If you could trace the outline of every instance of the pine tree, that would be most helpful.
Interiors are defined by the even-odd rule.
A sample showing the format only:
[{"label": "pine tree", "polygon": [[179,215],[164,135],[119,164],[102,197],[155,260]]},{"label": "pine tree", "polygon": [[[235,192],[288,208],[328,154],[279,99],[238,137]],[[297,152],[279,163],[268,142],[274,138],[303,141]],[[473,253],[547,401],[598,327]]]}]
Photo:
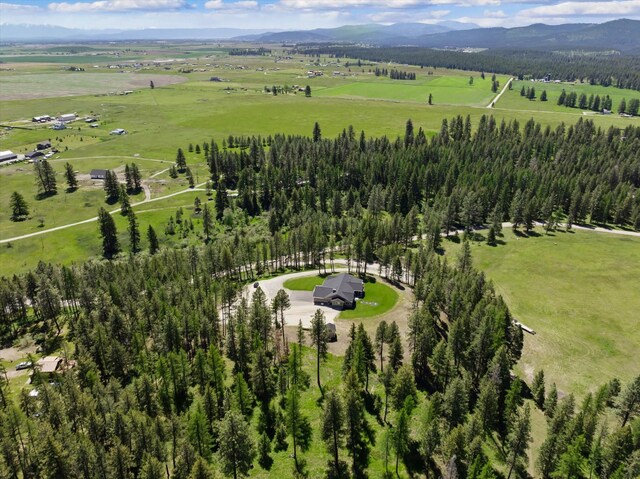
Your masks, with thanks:
[{"label": "pine tree", "polygon": [[344,423],[345,417],[344,406],[338,392],[331,390],[327,395],[325,399],[324,412],[322,419],[321,432],[322,438],[333,458],[332,470],[333,474],[329,477],[344,477],[344,472],[343,464],[339,459],[339,450],[342,446],[344,441],[345,429]]},{"label": "pine tree", "polygon": [[540,101],[545,102],[547,101],[547,94],[546,90],[543,90],[540,97]]},{"label": "pine tree", "polygon": [[224,181],[221,181],[216,192],[215,203],[216,214],[216,218],[219,222],[223,217],[225,208],[228,206],[228,200],[226,186]]},{"label": "pine tree", "polygon": [[527,460],[527,452],[531,438],[530,409],[528,403],[524,409],[518,414],[513,427],[507,439],[507,458],[506,463],[508,470],[507,479],[510,479],[514,469],[519,463]]},{"label": "pine tree", "polygon": [[544,408],[545,397],[544,370],[539,370],[535,375],[533,381],[531,385],[531,390],[534,400],[540,409]]},{"label": "pine tree", "polygon": [[131,208],[128,215],[128,227],[129,237],[130,243],[131,253],[135,254],[140,251],[140,236],[139,227],[136,216],[133,210]]},{"label": "pine tree", "polygon": [[176,163],[175,165],[179,172],[182,173],[185,171],[186,167],[186,159],[182,149],[178,147],[176,159]]},{"label": "pine tree", "polygon": [[248,475],[251,468],[255,452],[250,426],[239,412],[233,409],[225,414],[220,424],[219,431],[219,449],[218,454],[222,468],[223,473],[227,475],[233,475],[234,479]]},{"label": "pine tree", "polygon": [[112,170],[107,170],[104,182],[104,189],[107,196],[106,201],[111,204],[114,203],[118,200],[119,196],[120,190],[116,174]]},{"label": "pine tree", "polygon": [[102,238],[103,254],[104,258],[111,258],[117,254],[120,250],[116,227],[115,223],[112,217],[104,208],[100,208],[98,215],[98,219],[100,234]]},{"label": "pine tree", "polygon": [[311,88],[308,84],[305,88],[305,97],[311,97]]},{"label": "pine tree", "polygon": [[29,210],[27,202],[21,194],[17,192],[13,192],[11,196],[10,203],[10,207],[12,212],[11,217],[11,221],[21,221],[25,219],[29,214]]},{"label": "pine tree", "polygon": [[430,92],[428,99],[428,103],[429,105],[433,105],[433,96]]},{"label": "pine tree", "polygon": [[324,314],[321,309],[317,309],[311,321],[311,344],[316,346],[317,366],[317,384],[322,396],[325,396],[321,385],[320,376],[320,366],[321,362],[325,361],[328,355],[327,343],[328,339],[327,334],[327,329]]},{"label": "pine tree", "polygon": [[404,143],[405,147],[408,147],[414,144],[414,131],[413,124],[411,120],[412,119],[408,119],[405,126],[405,130]]},{"label": "pine tree", "polygon": [[65,173],[64,173],[68,188],[68,192],[75,191],[78,187],[78,183],[75,172],[72,165],[68,161],[65,165]]},{"label": "pine tree", "polygon": [[633,381],[629,383],[620,396],[617,407],[617,413],[621,421],[621,427],[624,427],[629,421],[640,413],[640,376],[637,376]]},{"label": "pine tree", "polygon": [[150,224],[149,227],[147,231],[147,238],[149,242],[149,251],[151,255],[155,254],[159,249],[159,242],[156,234],[154,229]]},{"label": "pine tree", "polygon": [[400,458],[405,456],[409,450],[410,437],[409,420],[409,415],[405,408],[403,408],[397,413],[396,424],[392,436],[392,442],[393,448],[396,454],[396,462],[395,466],[396,476],[399,476],[399,464]]},{"label": "pine tree", "polygon": [[141,178],[141,174],[138,167],[135,163],[131,163],[131,176],[133,184],[133,188],[134,192],[139,192],[142,188]]},{"label": "pine tree", "polygon": [[210,210],[206,202],[203,209],[203,216],[202,214],[203,222],[203,232],[205,236],[205,242],[210,242],[211,235],[213,228],[213,218]]},{"label": "pine tree", "polygon": [[120,211],[122,216],[128,216],[132,210],[129,197],[125,185],[119,185],[119,189]]},{"label": "pine tree", "polygon": [[56,195],[57,191],[55,172],[49,162],[45,159],[39,159],[34,165],[36,181],[38,187],[39,195],[44,196]]},{"label": "pine tree", "polygon": [[366,440],[366,435],[369,430],[369,426],[366,420],[360,385],[357,376],[353,370],[346,375],[344,392],[345,404],[345,417],[346,447],[349,454],[352,458],[352,472],[354,476],[359,477],[361,473],[365,470],[369,459],[369,446]]},{"label": "pine tree", "polygon": [[293,454],[296,472],[299,473],[301,472],[300,464],[298,460],[298,447],[304,452],[308,449],[310,444],[312,431],[308,418],[301,413],[300,406],[300,395],[297,384],[293,384],[289,391],[287,398],[286,418],[288,431],[292,438],[293,446]]},{"label": "pine tree", "polygon": [[312,134],[313,142],[315,143],[319,142],[322,138],[320,126],[318,122],[315,122],[313,130],[313,136]]},{"label": "pine tree", "polygon": [[380,372],[383,372],[384,345],[387,340],[388,333],[387,329],[387,325],[386,321],[382,320],[378,325],[376,331],[375,342],[376,348],[380,361]]}]

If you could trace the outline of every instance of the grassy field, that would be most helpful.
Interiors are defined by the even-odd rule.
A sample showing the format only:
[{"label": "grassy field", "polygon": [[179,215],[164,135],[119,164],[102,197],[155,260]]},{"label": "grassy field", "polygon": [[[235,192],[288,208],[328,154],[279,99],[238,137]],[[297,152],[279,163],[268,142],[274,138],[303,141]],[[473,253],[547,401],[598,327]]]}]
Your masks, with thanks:
[{"label": "grassy field", "polygon": [[[554,83],[542,83],[527,81],[513,81],[513,90],[507,90],[497,103],[495,107],[516,110],[539,111],[559,112],[564,113],[569,111],[582,114],[582,110],[575,108],[568,108],[563,105],[557,105],[558,99],[563,89],[567,94],[574,92],[579,96],[584,93],[588,99],[590,95],[599,95],[602,100],[608,94],[612,100],[613,106],[613,111],[616,113],[621,100],[624,98],[628,103],[631,98],[640,98],[640,93],[632,90],[626,90],[613,87],[605,87],[597,85],[565,83],[556,84]],[[536,92],[536,99],[531,101],[519,94],[523,85],[525,88],[534,87]],[[540,101],[540,96],[543,90],[546,90],[548,100],[545,102]]]},{"label": "grassy field", "polygon": [[[528,238],[515,236],[510,230],[505,230],[504,245],[492,248],[483,243],[472,243],[472,253],[475,266],[486,273],[509,306],[515,318],[536,331],[536,335],[525,334],[525,347],[519,367],[529,382],[536,370],[544,369],[548,384],[555,381],[560,391],[573,392],[580,396],[595,389],[615,376],[626,382],[640,373],[640,362],[632,360],[640,349],[640,331],[638,327],[640,262],[640,238],[601,233],[578,231],[571,233],[560,232],[547,236],[540,230],[541,236]],[[459,246],[454,243],[446,243],[447,253],[453,255]]]},{"label": "grassy field", "polygon": [[312,291],[316,285],[321,285],[324,281],[326,277],[318,276],[307,276],[303,277],[292,278],[287,280],[283,283],[284,287],[290,290],[297,291]]},{"label": "grassy field", "polygon": [[105,94],[127,90],[133,90],[149,87],[150,81],[159,86],[182,82],[186,79],[177,75],[163,75],[124,73],[61,72],[51,73],[5,75],[0,76],[0,100],[10,100],[32,98],[41,98],[95,94]]},{"label": "grassy field", "polygon": [[[473,106],[486,106],[495,95],[491,90],[491,79],[476,77],[473,84],[469,85],[469,76],[428,76],[424,75],[414,81],[398,80],[390,80],[385,77],[372,77],[363,81],[349,82],[348,78],[343,80],[346,84],[319,90],[317,96],[356,97],[402,101],[408,101],[426,103],[430,94],[433,94],[433,104],[449,104]],[[501,76],[497,78],[502,85],[507,81],[508,77]]]}]

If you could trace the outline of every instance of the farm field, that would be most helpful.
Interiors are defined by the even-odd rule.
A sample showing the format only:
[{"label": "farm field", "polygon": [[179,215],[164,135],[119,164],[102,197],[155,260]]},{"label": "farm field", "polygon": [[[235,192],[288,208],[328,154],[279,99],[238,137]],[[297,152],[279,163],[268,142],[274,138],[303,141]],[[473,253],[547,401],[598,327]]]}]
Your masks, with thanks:
[{"label": "farm field", "polygon": [[143,87],[147,88],[152,80],[157,87],[183,82],[187,79],[177,75],[167,75],[140,73],[105,73],[77,72],[51,73],[0,75],[0,100],[18,100],[38,98],[61,97],[94,94],[107,94],[111,92],[118,92],[124,90],[135,90]]},{"label": "farm field", "polygon": [[[385,78],[374,78],[350,83],[349,79],[345,79],[346,84],[319,90],[317,96],[354,97],[427,103],[429,94],[433,95],[433,104],[451,105],[486,106],[495,95],[491,90],[490,75],[483,80],[477,75],[473,84],[469,85],[469,76],[427,76],[423,74],[414,81],[402,80],[389,80]],[[504,85],[509,78],[505,76],[497,76],[500,85]]]},{"label": "farm field", "polygon": [[[568,108],[563,105],[557,105],[558,99],[563,89],[567,94],[574,92],[579,96],[584,93],[587,97],[599,95],[601,100],[607,95],[612,99],[613,111],[617,113],[621,100],[625,99],[628,103],[631,98],[640,98],[640,92],[612,87],[605,87],[598,85],[563,83],[558,84],[552,83],[544,83],[515,80],[511,90],[507,90],[497,103],[495,108],[516,110],[545,111],[563,113],[570,111],[580,114],[584,111],[577,108]],[[536,93],[536,100],[530,100],[520,95],[522,86],[526,89],[534,86]],[[546,89],[548,101],[544,102],[540,101],[540,94]],[[589,116],[593,118],[598,115]]]},{"label": "farm field", "polygon": [[[515,318],[536,331],[535,335],[525,334],[525,346],[519,366],[524,377],[530,380],[538,369],[544,369],[547,383],[555,382],[559,390],[583,396],[616,376],[626,382],[640,373],[640,363],[632,359],[640,348],[640,332],[637,321],[640,308],[640,297],[637,293],[637,286],[640,275],[640,238],[602,233],[579,231],[571,233],[560,232],[547,236],[539,229],[540,237],[516,237],[510,230],[504,229],[504,244],[493,248],[483,243],[472,243],[471,247],[474,265],[485,273],[505,300]],[[447,253],[454,253],[460,246],[446,242]]]}]

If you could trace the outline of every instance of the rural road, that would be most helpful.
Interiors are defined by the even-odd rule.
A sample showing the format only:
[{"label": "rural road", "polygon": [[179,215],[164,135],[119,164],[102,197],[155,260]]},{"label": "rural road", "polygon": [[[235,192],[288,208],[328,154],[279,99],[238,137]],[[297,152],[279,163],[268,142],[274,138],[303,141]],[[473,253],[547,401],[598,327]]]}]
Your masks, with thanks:
[{"label": "rural road", "polygon": [[513,77],[511,77],[506,83],[502,89],[496,96],[486,107],[487,108],[493,108],[495,104],[500,98],[507,89],[512,81],[513,81]]}]

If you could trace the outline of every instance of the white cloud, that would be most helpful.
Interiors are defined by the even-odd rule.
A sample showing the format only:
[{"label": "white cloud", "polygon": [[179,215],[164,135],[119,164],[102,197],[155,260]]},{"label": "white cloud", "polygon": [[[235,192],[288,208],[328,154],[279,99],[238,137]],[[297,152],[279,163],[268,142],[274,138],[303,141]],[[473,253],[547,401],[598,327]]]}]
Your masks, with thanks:
[{"label": "white cloud", "polygon": [[640,0],[617,0],[619,1],[601,2],[588,1],[582,2],[570,1],[552,5],[548,5],[522,10],[519,15],[541,17],[561,17],[574,15],[593,16],[609,16],[636,15],[640,14]]},{"label": "white cloud", "polygon": [[209,0],[203,5],[208,9],[223,10],[242,11],[240,10],[254,9],[258,7],[258,2],[254,0],[242,0],[235,2],[225,2],[222,0]]},{"label": "white cloud", "polygon": [[4,3],[0,2],[0,11],[5,11],[15,13],[25,13],[38,11],[41,9],[37,6],[33,5],[13,4],[9,3]]},{"label": "white cloud", "polygon": [[66,13],[99,12],[149,11],[166,10],[174,10],[188,8],[189,6],[186,0],[100,0],[92,2],[83,2],[69,3],[65,2],[57,3],[50,3],[47,7],[52,11]]},{"label": "white cloud", "polygon": [[[438,5],[452,5],[468,7],[492,5],[500,5],[502,0],[280,0],[279,5],[289,8],[296,9],[318,10],[323,9],[345,9],[361,7],[381,7],[389,9],[397,9],[423,7]],[[534,0],[530,3],[533,3],[538,0]]]}]

